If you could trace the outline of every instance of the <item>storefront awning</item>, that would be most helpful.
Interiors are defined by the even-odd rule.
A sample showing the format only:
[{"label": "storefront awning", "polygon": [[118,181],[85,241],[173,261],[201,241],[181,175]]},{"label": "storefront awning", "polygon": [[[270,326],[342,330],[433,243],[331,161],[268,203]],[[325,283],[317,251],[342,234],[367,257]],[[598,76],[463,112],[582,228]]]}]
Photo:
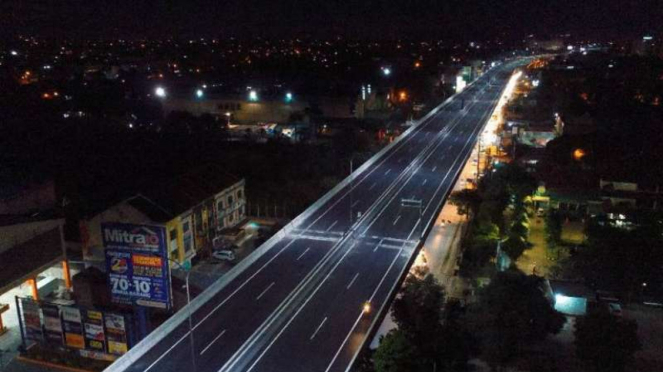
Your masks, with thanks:
[{"label": "storefront awning", "polygon": [[61,236],[60,225],[38,235],[33,238],[8,249],[0,253],[0,294],[5,292],[21,284],[28,279],[33,278],[46,269],[64,259],[63,241]]}]

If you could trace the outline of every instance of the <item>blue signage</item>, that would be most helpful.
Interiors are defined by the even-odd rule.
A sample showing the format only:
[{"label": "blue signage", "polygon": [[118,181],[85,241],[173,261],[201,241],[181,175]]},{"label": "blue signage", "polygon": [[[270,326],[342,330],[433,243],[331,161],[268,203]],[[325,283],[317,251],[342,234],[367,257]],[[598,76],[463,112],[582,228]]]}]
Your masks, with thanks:
[{"label": "blue signage", "polygon": [[103,244],[105,248],[106,264],[112,298],[114,302],[162,308],[170,308],[170,282],[165,228],[158,226],[111,223],[102,223],[101,227]]}]

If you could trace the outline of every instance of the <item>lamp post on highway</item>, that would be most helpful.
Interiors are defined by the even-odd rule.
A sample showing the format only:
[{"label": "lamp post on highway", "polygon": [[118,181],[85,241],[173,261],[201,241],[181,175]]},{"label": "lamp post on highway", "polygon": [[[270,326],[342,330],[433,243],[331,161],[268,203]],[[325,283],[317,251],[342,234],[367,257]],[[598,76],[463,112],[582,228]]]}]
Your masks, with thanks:
[{"label": "lamp post on highway", "polygon": [[348,230],[349,232],[352,227],[353,223],[353,209],[352,211],[353,205],[353,181],[352,177],[353,169],[353,157],[350,157],[350,178],[349,182],[350,186],[350,209],[349,207],[350,213],[350,217]]},{"label": "lamp post on highway", "polygon": [[190,291],[189,278],[191,271],[186,269],[178,262],[170,258],[168,258],[169,261],[175,264],[182,270],[186,272],[185,281],[187,299],[188,315],[189,331],[189,335],[191,347],[190,346],[191,355],[191,359],[193,367],[193,372],[197,372],[197,366],[195,360],[195,349],[192,320],[192,311],[190,307]]}]

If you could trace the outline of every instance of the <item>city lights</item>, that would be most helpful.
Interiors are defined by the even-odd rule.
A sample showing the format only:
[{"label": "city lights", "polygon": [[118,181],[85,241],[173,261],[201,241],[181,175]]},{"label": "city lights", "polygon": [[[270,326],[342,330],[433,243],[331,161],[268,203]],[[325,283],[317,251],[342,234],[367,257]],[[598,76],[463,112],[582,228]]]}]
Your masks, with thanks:
[{"label": "city lights", "polygon": [[258,94],[255,90],[251,90],[249,93],[249,101],[255,102],[258,101]]},{"label": "city lights", "polygon": [[388,67],[382,67],[382,71],[385,76],[389,76],[391,73],[392,72],[390,68]]},{"label": "city lights", "polygon": [[579,148],[577,149],[575,149],[573,153],[573,158],[577,161],[579,161],[586,156],[586,152],[583,149]]},{"label": "city lights", "polygon": [[202,89],[198,89],[196,92],[196,97],[198,98],[202,98],[204,95],[204,93]]},{"label": "city lights", "polygon": [[287,102],[292,102],[293,98],[293,94],[291,92],[287,92],[285,96],[286,103]]},{"label": "city lights", "polygon": [[157,97],[164,98],[166,97],[166,92],[165,88],[161,87],[156,87],[155,90],[155,94]]}]

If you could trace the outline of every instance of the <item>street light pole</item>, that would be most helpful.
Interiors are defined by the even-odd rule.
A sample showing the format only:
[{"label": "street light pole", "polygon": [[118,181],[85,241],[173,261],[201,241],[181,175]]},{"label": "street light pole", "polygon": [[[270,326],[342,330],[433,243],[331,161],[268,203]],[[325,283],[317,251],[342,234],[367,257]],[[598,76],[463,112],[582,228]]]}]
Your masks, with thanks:
[{"label": "street light pole", "polygon": [[353,223],[353,209],[352,211],[353,203],[353,181],[352,177],[353,169],[353,157],[351,157],[350,160],[350,183],[349,181],[350,187],[350,209],[349,207],[350,213],[350,223],[348,229],[349,232],[351,228]]},{"label": "street light pole", "polygon": [[191,359],[193,367],[193,372],[197,372],[197,367],[195,359],[195,341],[193,333],[192,315],[192,311],[190,305],[190,291],[189,278],[191,270],[187,270],[178,262],[170,258],[168,258],[169,261],[174,263],[182,270],[186,272],[185,281],[187,300],[188,314],[189,332]]}]

